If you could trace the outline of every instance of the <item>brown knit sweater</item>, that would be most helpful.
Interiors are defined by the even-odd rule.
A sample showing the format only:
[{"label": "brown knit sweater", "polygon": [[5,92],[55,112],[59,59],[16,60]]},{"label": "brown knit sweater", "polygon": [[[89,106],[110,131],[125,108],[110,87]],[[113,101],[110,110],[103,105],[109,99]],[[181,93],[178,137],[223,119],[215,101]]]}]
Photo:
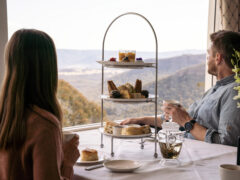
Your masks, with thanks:
[{"label": "brown knit sweater", "polygon": [[68,167],[64,166],[63,161],[62,139],[59,120],[51,113],[36,106],[35,106],[30,110],[28,109],[25,116],[27,124],[27,135],[26,140],[21,149],[17,151],[11,150],[6,151],[4,150],[0,150],[0,180],[22,179],[26,180],[30,179],[39,180],[54,180],[71,179],[73,172],[73,167]]}]

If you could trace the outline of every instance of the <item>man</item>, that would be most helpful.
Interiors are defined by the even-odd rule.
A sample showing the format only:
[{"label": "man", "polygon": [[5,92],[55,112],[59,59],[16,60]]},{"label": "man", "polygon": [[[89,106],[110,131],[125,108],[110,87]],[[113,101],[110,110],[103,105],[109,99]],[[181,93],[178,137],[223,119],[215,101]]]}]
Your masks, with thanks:
[{"label": "man", "polygon": [[[187,112],[182,106],[178,106],[167,103],[163,103],[163,110],[166,115],[172,116],[172,120],[185,128],[187,132],[186,137],[195,139],[212,143],[224,144],[228,145],[237,146],[237,137],[240,136],[240,108],[237,108],[237,101],[232,98],[237,95],[237,91],[232,88],[238,85],[235,83],[234,74],[232,71],[233,66],[230,59],[237,60],[232,56],[234,53],[234,49],[240,52],[240,33],[228,31],[219,31],[210,35],[211,45],[207,52],[208,52],[207,59],[208,73],[217,77],[217,84],[207,91],[199,101],[192,104]],[[154,125],[154,117],[144,117],[140,118],[127,119],[121,123],[123,124],[136,123],[142,123],[152,125]],[[158,126],[161,126],[162,118],[158,116]]]}]

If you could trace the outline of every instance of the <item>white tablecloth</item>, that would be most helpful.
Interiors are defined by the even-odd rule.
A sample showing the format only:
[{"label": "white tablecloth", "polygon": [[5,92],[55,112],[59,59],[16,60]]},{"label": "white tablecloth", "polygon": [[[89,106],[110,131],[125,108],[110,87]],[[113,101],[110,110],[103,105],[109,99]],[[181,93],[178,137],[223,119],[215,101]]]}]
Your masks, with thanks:
[{"label": "white tablecloth", "polygon": [[[234,147],[207,143],[195,140],[185,139],[179,159],[181,165],[177,167],[162,167],[159,163],[161,159],[161,154],[158,146],[157,145],[159,158],[155,159],[153,156],[154,152],[154,142],[145,142],[144,150],[140,148],[139,139],[135,140],[126,140],[114,139],[114,145],[115,159],[126,159],[137,160],[141,162],[142,166],[137,170],[132,173],[115,173],[110,171],[104,167],[90,171],[86,171],[84,165],[74,165],[74,179],[109,180],[147,180],[185,180],[216,180],[220,179],[218,165],[227,163],[234,164],[236,163],[237,148]],[[100,133],[96,130],[92,130],[90,131],[80,132],[80,149],[87,147],[94,148],[106,153],[110,158],[110,147],[111,141],[109,137],[104,136],[104,143],[105,147],[102,149],[99,147],[100,143]]]}]

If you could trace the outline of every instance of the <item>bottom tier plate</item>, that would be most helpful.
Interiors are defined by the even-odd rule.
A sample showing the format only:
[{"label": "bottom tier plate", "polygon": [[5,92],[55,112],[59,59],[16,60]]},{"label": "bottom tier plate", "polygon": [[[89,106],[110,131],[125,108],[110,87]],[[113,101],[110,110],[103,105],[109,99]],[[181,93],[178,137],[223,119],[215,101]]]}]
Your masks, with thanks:
[{"label": "bottom tier plate", "polygon": [[136,137],[136,139],[140,138],[149,137],[153,134],[152,133],[137,135],[115,135],[104,132],[104,128],[102,127],[100,128],[99,129],[100,133],[104,134],[104,135],[116,138],[127,139],[135,139]]}]

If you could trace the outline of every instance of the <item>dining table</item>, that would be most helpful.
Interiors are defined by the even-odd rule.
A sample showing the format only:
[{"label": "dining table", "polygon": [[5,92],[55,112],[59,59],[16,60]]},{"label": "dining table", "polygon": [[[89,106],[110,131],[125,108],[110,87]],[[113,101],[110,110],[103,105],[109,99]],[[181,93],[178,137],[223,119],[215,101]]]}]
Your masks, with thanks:
[{"label": "dining table", "polygon": [[112,160],[133,160],[139,162],[141,167],[132,172],[125,173],[123,172],[119,173],[111,171],[105,167],[98,168],[90,171],[85,170],[85,168],[92,165],[91,163],[87,164],[83,164],[79,160],[74,166],[74,173],[73,180],[81,180],[79,179],[87,180],[220,180],[219,167],[222,164],[236,164],[237,152],[237,147],[218,144],[212,144],[201,141],[189,139],[184,139],[183,145],[178,160],[178,164],[171,166],[166,166],[162,165],[162,158],[158,143],[157,148],[158,157],[154,158],[154,151],[155,143],[153,139],[147,138],[143,140],[144,144],[144,149],[141,148],[141,139],[113,139],[114,147],[113,145],[114,157],[111,156],[111,138],[106,136],[105,135],[103,140],[104,144],[103,148],[100,147],[100,133],[98,129],[93,129],[95,130],[79,131],[80,140],[79,149],[80,151],[86,148],[92,148],[97,150],[99,154],[104,155],[104,159],[107,161]]}]

